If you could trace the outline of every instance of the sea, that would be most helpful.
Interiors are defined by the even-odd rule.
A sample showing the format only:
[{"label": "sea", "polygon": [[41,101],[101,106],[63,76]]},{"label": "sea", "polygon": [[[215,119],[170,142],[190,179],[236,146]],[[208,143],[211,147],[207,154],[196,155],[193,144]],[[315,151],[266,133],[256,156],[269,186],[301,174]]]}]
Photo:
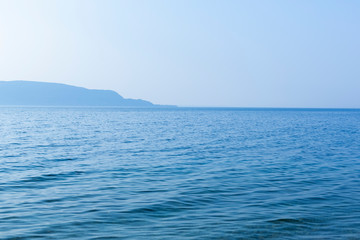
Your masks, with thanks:
[{"label": "sea", "polygon": [[279,109],[223,108],[167,108],[55,107],[0,107],[0,239],[75,239],[84,240],[107,239],[360,239],[360,109]]}]

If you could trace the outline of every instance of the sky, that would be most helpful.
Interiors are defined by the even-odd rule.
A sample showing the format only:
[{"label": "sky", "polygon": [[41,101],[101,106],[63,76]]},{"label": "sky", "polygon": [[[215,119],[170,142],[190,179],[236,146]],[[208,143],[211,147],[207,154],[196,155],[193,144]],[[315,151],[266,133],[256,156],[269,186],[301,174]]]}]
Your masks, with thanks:
[{"label": "sky", "polygon": [[26,80],[62,83],[94,89],[107,89],[114,90],[124,97],[145,99],[157,104],[172,104],[180,106],[229,107],[299,107],[322,108],[360,108],[360,1],[354,0],[157,0],[0,0],[0,80]]}]

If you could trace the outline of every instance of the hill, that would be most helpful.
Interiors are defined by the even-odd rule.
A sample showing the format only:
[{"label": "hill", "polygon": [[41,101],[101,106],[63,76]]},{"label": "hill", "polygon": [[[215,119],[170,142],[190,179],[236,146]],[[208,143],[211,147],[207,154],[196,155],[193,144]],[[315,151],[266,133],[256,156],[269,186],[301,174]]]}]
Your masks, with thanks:
[{"label": "hill", "polygon": [[152,104],[151,102],[139,99],[126,99],[124,98],[114,91],[110,90],[96,90],[57,83],[40,82],[28,81],[0,81],[0,105],[22,105],[45,106],[113,106],[136,107],[146,107],[161,106]]}]

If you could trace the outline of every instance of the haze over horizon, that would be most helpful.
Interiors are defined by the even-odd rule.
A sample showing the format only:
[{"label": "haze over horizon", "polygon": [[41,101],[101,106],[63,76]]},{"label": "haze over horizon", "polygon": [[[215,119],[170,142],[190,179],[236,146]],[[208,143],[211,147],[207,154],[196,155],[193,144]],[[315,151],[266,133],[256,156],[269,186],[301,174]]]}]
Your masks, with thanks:
[{"label": "haze over horizon", "polygon": [[343,1],[329,0],[307,1],[230,1],[200,0],[196,1],[136,0],[117,1],[83,0],[30,0],[0,0],[0,80],[22,80],[61,83],[93,89],[104,89],[113,90],[125,97],[145,99],[157,104],[167,104],[183,106],[273,107],[348,108],[360,108],[360,53],[358,25],[360,21],[360,2],[355,0]]}]

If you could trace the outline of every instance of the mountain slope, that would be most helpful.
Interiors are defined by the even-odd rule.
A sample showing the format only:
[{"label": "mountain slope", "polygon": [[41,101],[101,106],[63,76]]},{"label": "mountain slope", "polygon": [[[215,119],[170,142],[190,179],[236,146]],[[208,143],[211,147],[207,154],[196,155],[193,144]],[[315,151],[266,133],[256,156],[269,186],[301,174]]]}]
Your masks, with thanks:
[{"label": "mountain slope", "polygon": [[114,91],[110,90],[93,90],[64,84],[43,82],[23,81],[0,81],[0,105],[23,105],[46,106],[123,106],[142,107],[157,106],[150,102],[138,99],[126,99],[124,98]]}]

